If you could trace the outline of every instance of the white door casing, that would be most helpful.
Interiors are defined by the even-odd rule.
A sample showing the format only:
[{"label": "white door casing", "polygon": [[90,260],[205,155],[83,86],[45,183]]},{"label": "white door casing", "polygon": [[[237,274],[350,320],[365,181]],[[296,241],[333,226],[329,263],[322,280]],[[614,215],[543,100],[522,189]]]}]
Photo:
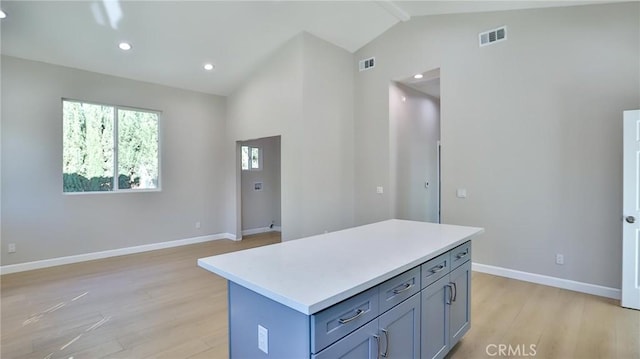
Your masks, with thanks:
[{"label": "white door casing", "polygon": [[640,174],[640,110],[624,111],[623,138],[623,237],[622,274],[622,295],[621,306],[640,310]]}]

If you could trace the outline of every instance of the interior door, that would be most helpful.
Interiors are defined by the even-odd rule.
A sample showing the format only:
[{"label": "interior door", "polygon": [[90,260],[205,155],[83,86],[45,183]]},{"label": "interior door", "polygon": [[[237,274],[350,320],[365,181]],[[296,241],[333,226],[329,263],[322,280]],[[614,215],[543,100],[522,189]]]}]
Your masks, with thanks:
[{"label": "interior door", "polygon": [[640,159],[640,110],[624,111],[623,168],[623,245],[622,268],[622,295],[621,306],[640,310],[640,177],[639,173]]}]

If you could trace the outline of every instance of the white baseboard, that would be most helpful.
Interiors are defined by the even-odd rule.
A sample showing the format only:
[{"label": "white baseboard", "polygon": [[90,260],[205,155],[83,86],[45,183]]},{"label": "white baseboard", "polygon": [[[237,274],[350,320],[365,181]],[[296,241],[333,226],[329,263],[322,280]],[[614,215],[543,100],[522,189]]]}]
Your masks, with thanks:
[{"label": "white baseboard", "polygon": [[621,298],[621,290],[619,289],[581,282],[549,276],[526,272],[500,267],[482,264],[473,262],[471,270],[479,272],[535,283],[569,290],[605,297],[618,300]]},{"label": "white baseboard", "polygon": [[228,233],[224,233],[223,236],[226,240],[227,239],[235,241],[239,241],[242,240],[242,236],[238,237],[234,234]]},{"label": "white baseboard", "polygon": [[274,226],[273,228],[268,227],[256,228],[252,229],[242,230],[242,235],[250,235],[275,231],[280,232],[282,227],[278,226]]},{"label": "white baseboard", "polygon": [[143,245],[109,250],[76,255],[48,259],[9,265],[0,266],[0,275],[8,274],[50,267],[81,262],[118,256],[175,247],[205,242],[222,239],[227,239],[236,240],[236,236],[228,233],[217,234],[190,238]]}]

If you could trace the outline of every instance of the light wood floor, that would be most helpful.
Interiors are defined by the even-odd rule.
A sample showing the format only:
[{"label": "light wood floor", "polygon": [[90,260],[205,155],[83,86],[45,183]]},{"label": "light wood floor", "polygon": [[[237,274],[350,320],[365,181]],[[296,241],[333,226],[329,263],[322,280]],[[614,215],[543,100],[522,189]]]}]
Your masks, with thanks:
[{"label": "light wood floor", "polygon": [[[196,258],[278,242],[280,236],[269,234],[247,237],[241,242],[219,241],[2,276],[1,281],[1,327],[0,358],[7,358],[185,358],[224,358],[228,357],[226,285],[224,280],[196,266]],[[510,357],[558,358],[603,358],[640,359],[640,312],[619,307],[617,301],[474,272],[472,295],[472,328],[448,358],[505,358],[498,352],[500,344],[520,351],[518,356],[512,351]],[[530,348],[535,344],[535,357]]]}]

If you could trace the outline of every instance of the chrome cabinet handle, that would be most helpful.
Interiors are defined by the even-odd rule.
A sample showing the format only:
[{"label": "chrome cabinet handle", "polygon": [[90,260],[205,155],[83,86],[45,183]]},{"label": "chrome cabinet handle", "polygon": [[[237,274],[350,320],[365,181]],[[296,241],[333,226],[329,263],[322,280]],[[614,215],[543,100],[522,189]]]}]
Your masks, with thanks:
[{"label": "chrome cabinet handle", "polygon": [[451,283],[453,286],[453,295],[452,302],[455,302],[457,298],[457,286],[455,282],[451,282]]},{"label": "chrome cabinet handle", "polygon": [[449,288],[449,297],[447,298],[445,303],[449,305],[451,305],[453,297],[453,287],[449,284],[448,284],[445,286]]},{"label": "chrome cabinet handle", "polygon": [[408,290],[413,287],[413,284],[407,283],[405,283],[402,289],[394,289],[393,292],[395,294],[399,294]]},{"label": "chrome cabinet handle", "polygon": [[389,344],[389,335],[387,330],[386,329],[382,329],[382,331],[384,334],[386,343],[385,352],[380,355],[384,358],[386,358],[388,355],[390,342]]},{"label": "chrome cabinet handle", "polygon": [[356,314],[352,317],[344,319],[341,318],[338,320],[340,324],[346,324],[358,318],[365,313],[362,309],[358,309],[356,312]]},{"label": "chrome cabinet handle", "polygon": [[439,272],[445,269],[445,265],[439,265],[439,266],[431,268],[430,271],[431,273],[435,273],[434,274]]},{"label": "chrome cabinet handle", "polygon": [[463,252],[459,253],[456,255],[456,259],[460,259],[464,257],[468,254],[468,251]]},{"label": "chrome cabinet handle", "polygon": [[629,223],[631,224],[635,223],[635,217],[633,216],[628,216],[624,219]]}]

